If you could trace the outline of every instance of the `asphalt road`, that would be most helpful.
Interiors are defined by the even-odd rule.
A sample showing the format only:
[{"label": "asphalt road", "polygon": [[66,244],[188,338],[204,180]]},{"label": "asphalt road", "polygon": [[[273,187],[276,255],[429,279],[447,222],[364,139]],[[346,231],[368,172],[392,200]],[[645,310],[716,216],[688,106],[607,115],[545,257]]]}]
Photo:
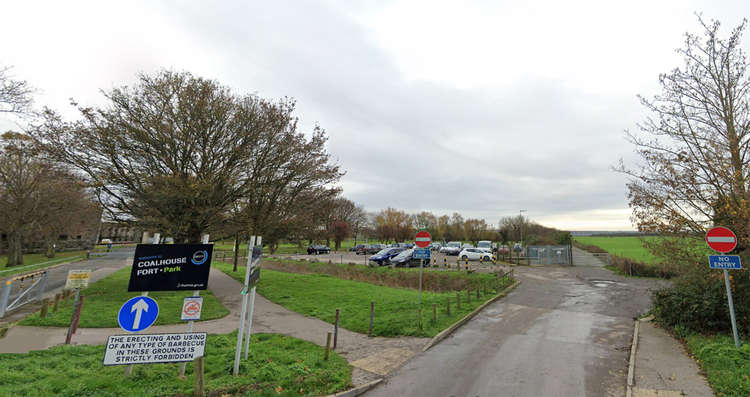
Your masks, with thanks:
[{"label": "asphalt road", "polygon": [[443,342],[414,358],[366,396],[525,396],[623,396],[625,392],[628,359],[633,327],[633,318],[647,309],[649,302],[648,289],[657,285],[654,280],[622,278],[598,267],[542,267],[538,268],[516,267],[516,276],[523,283],[505,298],[492,304]]},{"label": "asphalt road", "polygon": [[[97,255],[91,257],[91,259],[60,265],[55,265],[48,269],[48,278],[44,296],[50,298],[54,297],[55,293],[60,292],[64,286],[66,282],[68,271],[72,269],[88,269],[92,270],[91,282],[94,282],[109,275],[114,271],[127,265],[132,264],[132,260],[135,249],[134,247],[124,247],[112,251],[101,256]],[[20,307],[6,314],[0,321],[0,325],[13,322],[21,319],[39,308],[39,301],[35,301]]]}]

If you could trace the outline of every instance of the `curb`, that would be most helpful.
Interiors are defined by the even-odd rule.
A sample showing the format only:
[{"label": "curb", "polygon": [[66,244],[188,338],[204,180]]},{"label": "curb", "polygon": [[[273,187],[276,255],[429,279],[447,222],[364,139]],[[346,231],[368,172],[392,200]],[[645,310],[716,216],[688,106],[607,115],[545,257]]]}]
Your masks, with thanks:
[{"label": "curb", "polygon": [[466,323],[487,306],[492,303],[505,296],[514,289],[521,283],[518,279],[514,283],[499,293],[494,297],[484,303],[462,318],[445,330],[441,332],[430,340],[423,348],[422,351],[424,352],[447,337],[460,327]]},{"label": "curb", "polygon": [[639,325],[640,321],[636,319],[634,326],[633,340],[631,350],[629,361],[628,370],[627,382],[626,397],[632,397],[632,390],[635,385],[634,379],[635,363],[636,354],[638,342],[639,330]]},{"label": "curb", "polygon": [[384,379],[377,379],[365,384],[346,391],[341,392],[329,395],[326,397],[353,397],[358,396],[371,389],[380,383]]}]

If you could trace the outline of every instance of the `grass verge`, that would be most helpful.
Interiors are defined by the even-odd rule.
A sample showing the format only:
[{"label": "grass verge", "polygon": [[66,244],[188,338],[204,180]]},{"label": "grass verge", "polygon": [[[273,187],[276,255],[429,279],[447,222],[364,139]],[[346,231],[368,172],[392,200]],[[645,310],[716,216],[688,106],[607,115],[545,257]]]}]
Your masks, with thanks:
[{"label": "grass verge", "polygon": [[[257,291],[268,299],[293,311],[331,323],[335,322],[335,309],[340,309],[340,326],[349,330],[366,334],[369,330],[370,301],[375,303],[373,336],[412,336],[433,337],[495,295],[496,290],[480,290],[480,298],[477,298],[476,290],[471,291],[468,303],[466,291],[437,293],[424,291],[422,295],[423,308],[422,315],[423,329],[419,329],[418,291],[411,289],[392,288],[368,283],[336,278],[326,274],[297,274],[263,269]],[[232,264],[216,262],[211,264],[242,283],[244,277],[244,266],[232,273]],[[498,279],[497,287],[502,290],[513,282],[510,278]],[[456,308],[457,295],[460,295],[461,309]],[[436,320],[432,321],[433,305],[436,305]],[[450,315],[446,311],[448,299],[450,303]]]},{"label": "grass verge", "polygon": [[43,253],[33,254],[24,254],[24,264],[20,266],[6,267],[7,263],[7,256],[0,256],[0,278],[8,277],[16,274],[28,272],[41,269],[59,264],[71,260],[76,259],[76,257],[85,257],[87,251],[68,251],[56,253],[55,258],[47,258]]},{"label": "grass verge", "polygon": [[[88,328],[118,327],[117,320],[117,314],[124,301],[141,294],[136,292],[126,292],[130,273],[130,267],[126,267],[93,284],[80,293],[85,296],[84,304],[79,322],[79,327]],[[154,325],[161,325],[181,323],[180,315],[184,297],[192,295],[192,291],[181,291],[175,292],[153,292],[148,295],[155,299],[159,306],[159,315]],[[38,312],[31,315],[20,322],[21,325],[68,327],[73,310],[72,297],[62,302],[57,312],[50,311],[46,318],[41,318]],[[225,316],[230,312],[213,295],[210,290],[200,291],[203,298],[203,306],[200,320],[210,320]]]},{"label": "grass verge", "polygon": [[[33,351],[27,354],[0,354],[0,396],[182,396],[193,395],[194,376],[192,363],[187,364],[186,379],[182,380],[177,377],[179,364],[156,364],[135,366],[133,376],[124,377],[124,366],[101,366],[105,346],[60,346],[42,351]],[[272,334],[253,334],[248,359],[241,362],[240,372],[242,376],[231,376],[236,338],[236,333],[222,335],[209,335],[206,348],[205,370],[206,390],[210,396],[236,395],[251,396],[273,396],[324,395],[347,389],[351,380],[351,369],[345,360],[332,351],[328,361],[323,361],[323,348],[309,342],[287,336]]]},{"label": "grass verge", "polygon": [[690,351],[706,374],[711,386],[718,397],[733,397],[750,396],[750,344],[743,344],[740,349],[735,348],[733,338],[725,335],[707,336],[696,334],[688,335],[685,340]]}]

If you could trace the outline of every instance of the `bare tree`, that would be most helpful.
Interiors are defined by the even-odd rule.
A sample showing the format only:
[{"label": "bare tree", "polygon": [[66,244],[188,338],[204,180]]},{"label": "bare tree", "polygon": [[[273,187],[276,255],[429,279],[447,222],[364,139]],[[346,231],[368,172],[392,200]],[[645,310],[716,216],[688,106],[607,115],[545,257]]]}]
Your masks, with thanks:
[{"label": "bare tree", "polygon": [[628,184],[630,206],[633,210],[633,219],[639,230],[664,233],[703,233],[706,227],[716,224],[728,225],[738,233],[741,248],[747,247],[750,242],[750,198],[748,194],[748,179],[750,171],[750,79],[747,74],[748,62],[739,42],[747,23],[746,19],[723,40],[719,35],[719,21],[706,22],[698,15],[703,30],[701,35],[686,34],[684,45],[678,52],[684,59],[684,65],[660,76],[661,93],[651,98],[639,97],[651,115],[639,126],[640,133],[629,133],[628,138],[636,147],[643,163],[637,168],[627,168],[622,162],[617,169],[630,177]]},{"label": "bare tree", "polygon": [[8,256],[7,267],[23,265],[23,240],[33,229],[40,216],[40,209],[43,205],[45,197],[41,190],[49,179],[53,169],[52,164],[39,157],[29,137],[20,133],[8,132],[3,134],[0,143],[0,220],[0,228],[8,234]]},{"label": "bare tree", "polygon": [[25,113],[29,111],[32,103],[32,94],[34,90],[31,87],[25,80],[18,80],[13,78],[10,74],[11,67],[0,67],[0,113]]},{"label": "bare tree", "polygon": [[269,221],[304,190],[336,181],[339,177],[338,166],[330,165],[324,146],[327,137],[322,129],[316,128],[309,140],[296,130],[293,101],[286,99],[274,102],[255,96],[237,96],[216,81],[196,77],[186,72],[163,71],[152,76],[141,74],[135,87],[123,87],[103,93],[108,102],[108,106],[97,108],[79,107],[83,120],[72,123],[64,122],[56,113],[46,110],[44,123],[32,133],[45,150],[56,159],[79,169],[101,193],[100,199],[109,216],[116,220],[136,223],[172,234],[176,241],[199,242],[202,233],[226,225],[228,215],[235,208],[256,233],[263,231]]}]

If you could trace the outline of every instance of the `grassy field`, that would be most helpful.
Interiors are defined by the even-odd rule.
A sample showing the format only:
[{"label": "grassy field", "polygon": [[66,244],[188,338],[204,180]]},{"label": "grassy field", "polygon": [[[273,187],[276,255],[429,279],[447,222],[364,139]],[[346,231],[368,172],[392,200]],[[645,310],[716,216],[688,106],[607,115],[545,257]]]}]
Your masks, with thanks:
[{"label": "grassy field", "polygon": [[[258,290],[264,297],[293,311],[331,323],[335,322],[335,309],[340,309],[340,324],[343,328],[362,333],[368,333],[370,301],[375,301],[374,329],[373,334],[377,336],[434,336],[493,296],[495,292],[481,293],[481,298],[477,299],[476,292],[472,291],[470,300],[467,304],[466,291],[461,291],[461,310],[456,307],[456,292],[440,293],[422,292],[423,311],[422,316],[423,329],[419,330],[418,291],[411,289],[394,288],[375,285],[368,283],[340,279],[328,275],[288,273],[264,269],[261,274]],[[244,266],[232,273],[230,264],[214,262],[213,266],[242,282],[244,277]],[[437,304],[437,321],[432,321],[432,304]],[[451,315],[446,314],[446,300],[451,300]],[[504,278],[501,288],[511,284],[512,280]]]},{"label": "grassy field", "polygon": [[[124,366],[101,366],[105,346],[60,346],[42,351],[33,351],[27,354],[0,354],[0,396],[11,396],[192,396],[194,383],[193,364],[187,364],[186,379],[182,380],[177,377],[179,364],[156,364],[135,366],[133,376],[127,377],[123,374]],[[286,336],[271,334],[256,334],[252,336],[248,359],[242,361],[240,369],[241,376],[231,376],[236,338],[236,333],[222,335],[209,335],[205,351],[205,377],[207,394],[213,396],[237,395],[250,396],[314,396],[331,394],[346,389],[351,381],[351,369],[345,360],[332,351],[328,361],[323,361],[323,349],[313,343]]]},{"label": "grassy field", "polygon": [[[87,328],[118,327],[117,320],[117,314],[121,306],[128,299],[141,294],[136,292],[126,292],[130,273],[130,267],[126,267],[91,285],[80,293],[85,296],[79,327]],[[148,295],[155,299],[159,306],[159,315],[154,325],[161,325],[181,323],[180,315],[184,297],[193,295],[191,290],[181,292],[153,292]],[[38,312],[21,321],[20,325],[68,327],[72,313],[72,297],[63,303],[57,312],[50,312],[45,318],[41,318]],[[200,291],[203,298],[203,307],[200,320],[209,320],[225,316],[230,312],[208,291]]]},{"label": "grassy field", "polygon": [[740,349],[735,348],[732,337],[723,335],[715,336],[706,336],[694,334],[686,338],[687,345],[690,351],[707,375],[708,380],[718,397],[739,397],[750,396],[750,344],[743,344]]},{"label": "grassy field", "polygon": [[656,258],[643,247],[643,242],[661,238],[657,236],[646,236],[642,237],[634,236],[622,236],[604,237],[583,236],[579,237],[574,237],[574,241],[578,242],[585,245],[591,245],[599,247],[611,254],[627,258],[648,264],[652,264],[656,263]]},{"label": "grassy field", "polygon": [[37,270],[58,264],[73,259],[85,257],[86,251],[67,251],[65,252],[58,252],[54,258],[47,258],[43,253],[33,254],[24,254],[24,265],[10,268],[6,267],[7,263],[7,255],[0,256],[0,278],[3,278],[17,274]]}]

